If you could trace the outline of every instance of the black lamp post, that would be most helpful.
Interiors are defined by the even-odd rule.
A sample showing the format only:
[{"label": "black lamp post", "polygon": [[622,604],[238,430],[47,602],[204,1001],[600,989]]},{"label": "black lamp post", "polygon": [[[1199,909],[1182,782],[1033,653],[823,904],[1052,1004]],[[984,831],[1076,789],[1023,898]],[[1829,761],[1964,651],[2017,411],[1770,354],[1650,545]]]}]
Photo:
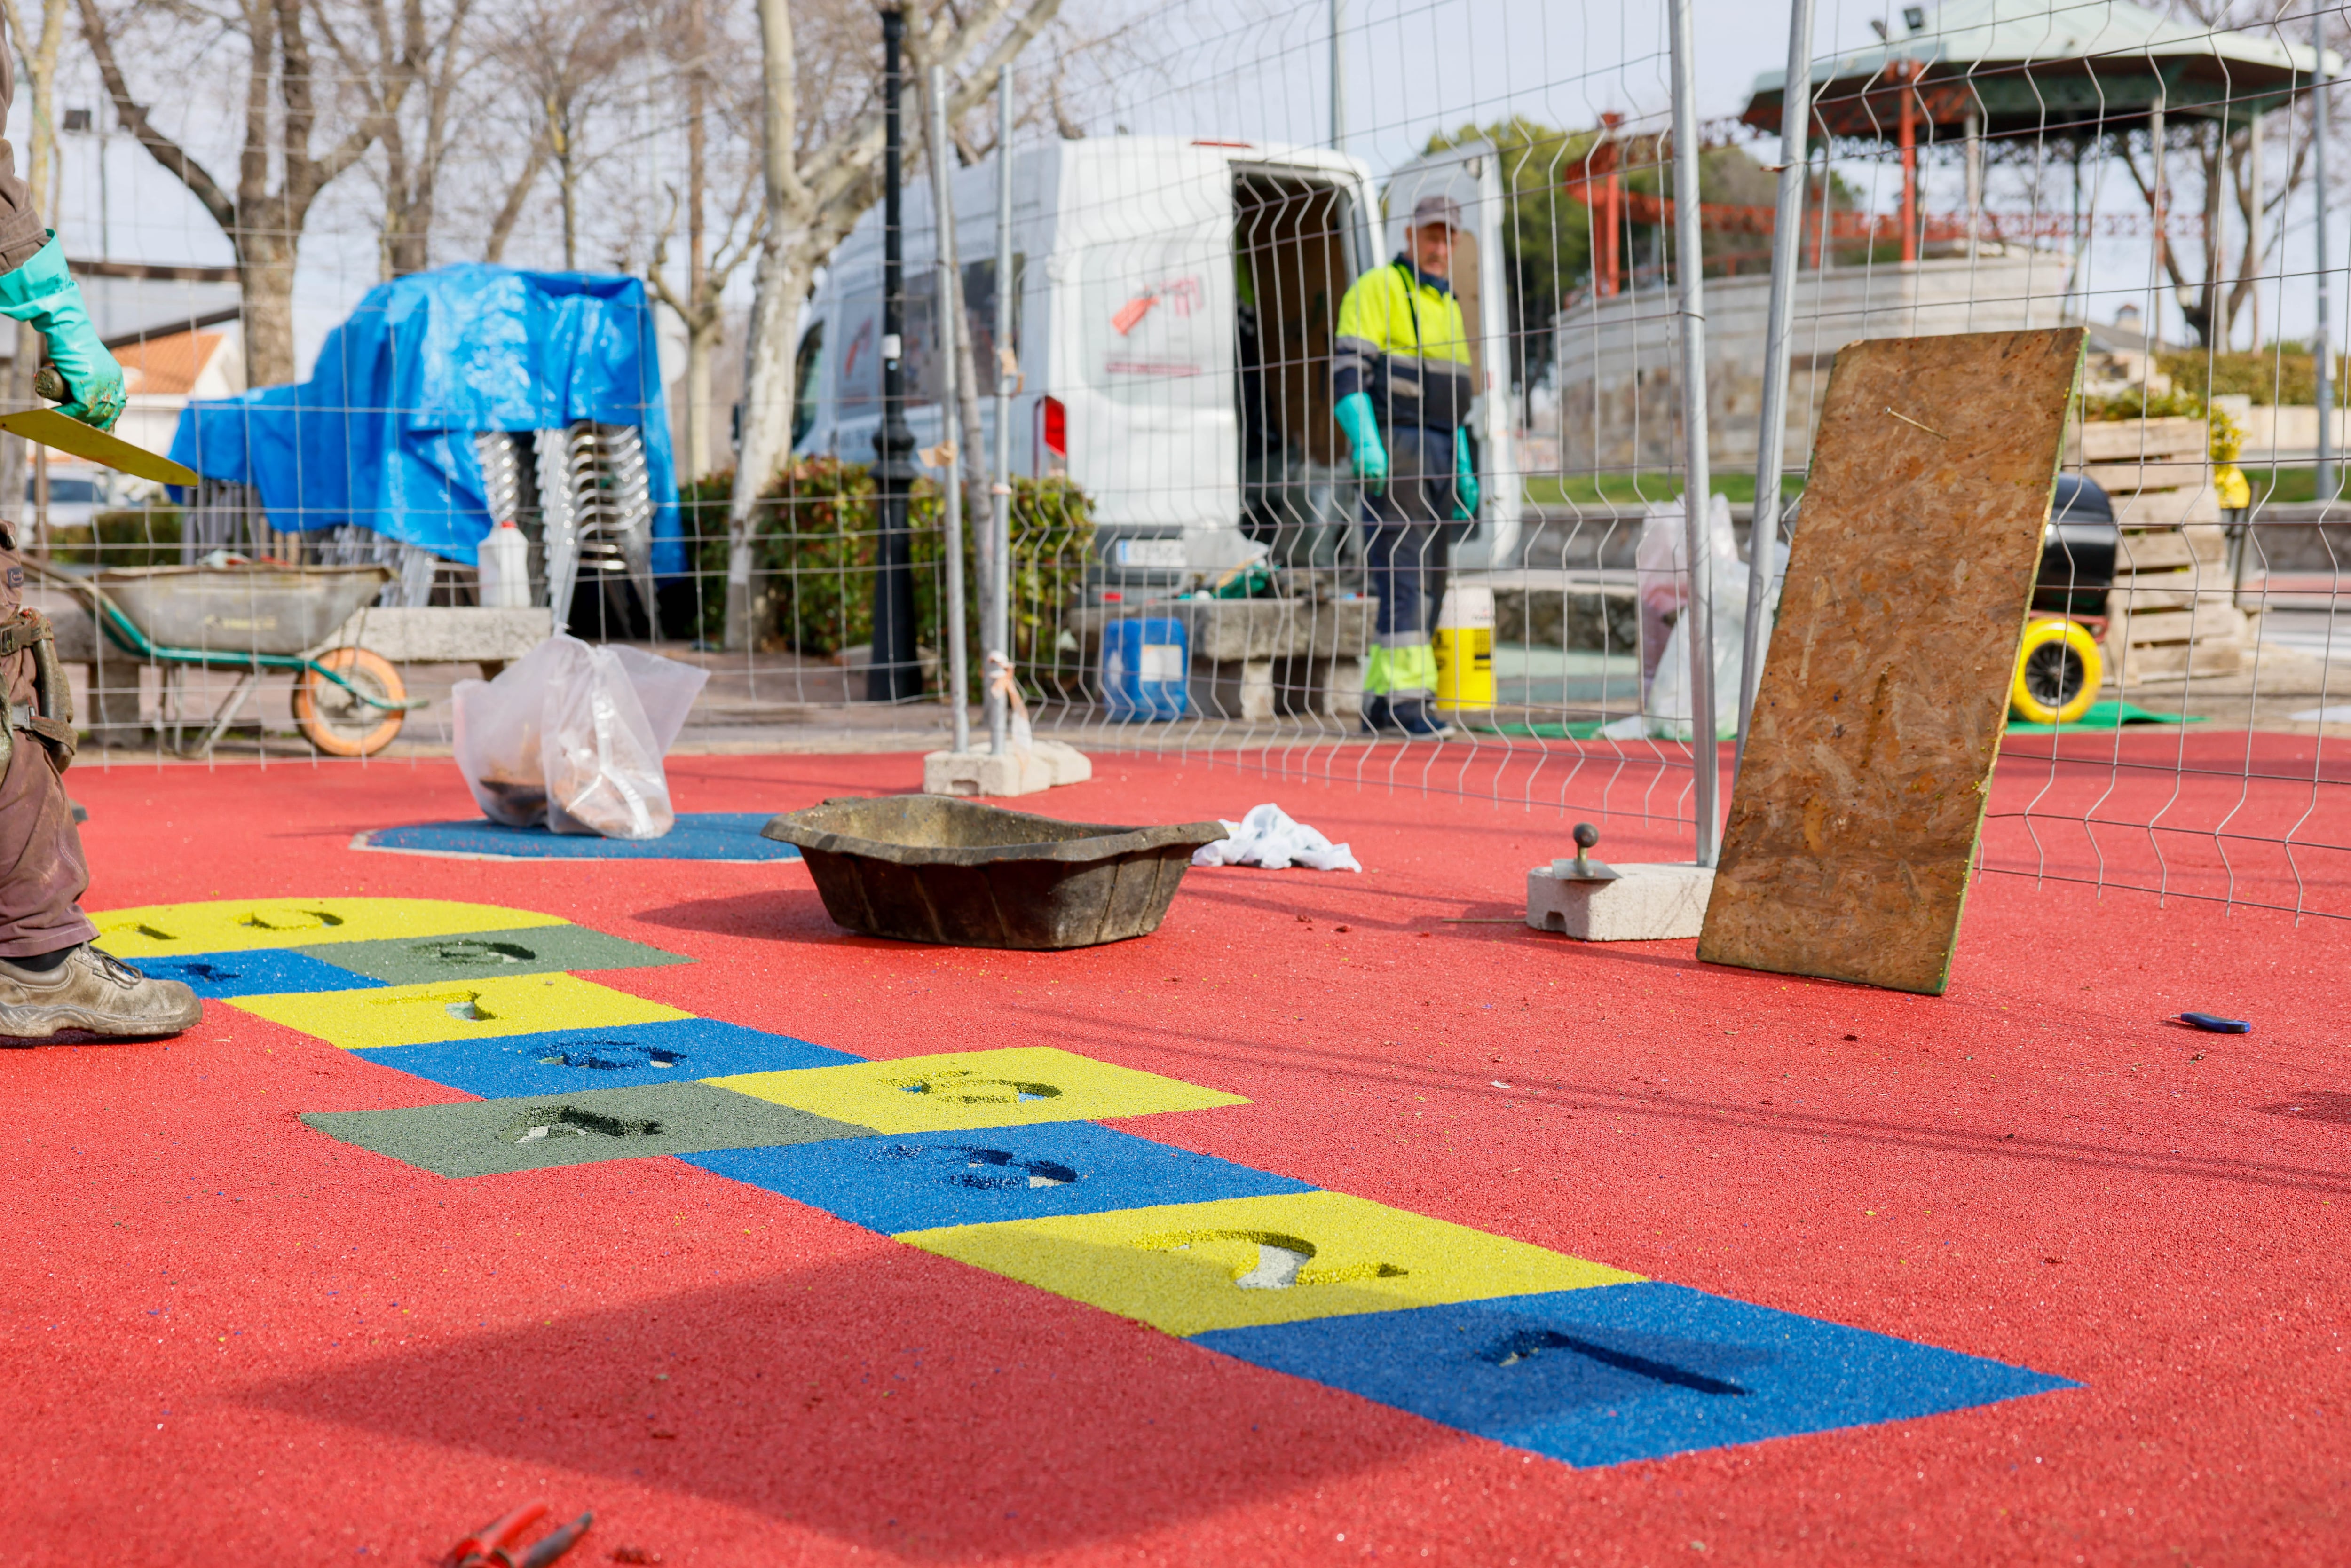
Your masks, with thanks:
[{"label": "black lamp post", "polygon": [[878,530],[872,609],[872,644],[866,687],[867,701],[888,702],[920,697],[921,675],[917,650],[908,495],[917,471],[911,458],[916,441],[905,419],[903,364],[904,318],[901,194],[903,152],[900,110],[904,17],[897,9],[883,10],[885,125],[883,338],[883,422],[875,442]]}]

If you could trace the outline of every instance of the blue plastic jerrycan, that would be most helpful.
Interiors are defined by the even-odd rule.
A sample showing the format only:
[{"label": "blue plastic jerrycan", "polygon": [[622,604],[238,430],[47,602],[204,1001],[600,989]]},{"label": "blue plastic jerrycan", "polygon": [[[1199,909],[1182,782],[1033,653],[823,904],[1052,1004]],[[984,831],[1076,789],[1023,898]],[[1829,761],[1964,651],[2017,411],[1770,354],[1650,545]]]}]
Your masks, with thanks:
[{"label": "blue plastic jerrycan", "polygon": [[1101,679],[1109,717],[1118,722],[1142,722],[1179,718],[1188,714],[1188,631],[1179,618],[1137,617],[1108,622],[1103,632]]}]

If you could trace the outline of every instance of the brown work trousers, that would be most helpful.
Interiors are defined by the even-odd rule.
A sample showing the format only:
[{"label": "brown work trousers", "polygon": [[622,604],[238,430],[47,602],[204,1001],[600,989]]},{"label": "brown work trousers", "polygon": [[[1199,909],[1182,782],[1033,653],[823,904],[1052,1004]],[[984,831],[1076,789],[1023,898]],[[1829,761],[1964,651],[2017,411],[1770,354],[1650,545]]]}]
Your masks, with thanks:
[{"label": "brown work trousers", "polygon": [[[98,933],[78,904],[89,882],[87,863],[56,757],[49,747],[29,731],[14,730],[10,757],[0,780],[0,957],[35,956],[92,939]],[[0,617],[14,618],[22,601],[25,571],[16,549],[15,526],[0,520]],[[6,703],[12,707],[36,704],[35,654],[27,649],[0,660]]]}]

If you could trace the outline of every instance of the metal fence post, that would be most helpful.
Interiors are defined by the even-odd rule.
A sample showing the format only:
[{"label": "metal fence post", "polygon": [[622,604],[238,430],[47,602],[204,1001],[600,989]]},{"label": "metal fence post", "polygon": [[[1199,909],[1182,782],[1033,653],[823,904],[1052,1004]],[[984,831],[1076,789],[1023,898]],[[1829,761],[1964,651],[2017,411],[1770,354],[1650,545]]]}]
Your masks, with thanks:
[{"label": "metal fence post", "polygon": [[[1018,389],[1013,370],[1019,348],[1013,341],[1015,295],[1013,236],[1013,174],[1011,147],[1014,117],[1012,68],[1008,63],[999,68],[998,89],[996,275],[993,336],[998,357],[994,404],[995,423],[991,519],[991,580],[986,586],[983,644],[987,653],[1009,658],[1011,404]],[[1008,746],[1008,704],[996,668],[984,657],[983,672],[991,755],[1003,755]]]},{"label": "metal fence post", "polygon": [[2325,503],[2335,498],[2335,455],[2332,425],[2335,402],[2329,305],[2330,288],[2328,235],[2330,218],[2326,181],[2329,132],[2327,94],[2330,86],[2323,9],[2314,7],[2312,17],[2315,88],[2313,96],[2313,169],[2314,199],[2315,354],[2315,400],[2318,413],[2314,473],[2316,499]]},{"label": "metal fence post", "polygon": [[946,675],[952,716],[953,750],[959,754],[969,751],[966,584],[961,474],[965,459],[955,439],[962,339],[966,325],[956,307],[959,295],[946,110],[947,82],[944,68],[935,64],[928,68],[929,158],[932,166],[937,346],[943,370],[941,389],[942,445],[945,451],[944,507]]},{"label": "metal fence post", "polygon": [[882,13],[884,45],[884,190],[882,362],[883,424],[876,440],[876,563],[873,580],[872,629],[866,699],[886,703],[918,696],[921,689],[908,509],[908,495],[917,472],[911,457],[916,441],[905,419],[904,372],[904,306],[902,212],[903,142],[901,112],[903,13],[893,8]]},{"label": "metal fence post", "polygon": [[1743,759],[1760,675],[1776,538],[1781,518],[1781,475],[1784,461],[1786,413],[1791,371],[1789,340],[1794,284],[1801,259],[1805,185],[1809,174],[1810,68],[1815,0],[1792,0],[1788,60],[1782,108],[1781,162],[1769,299],[1755,495],[1750,537],[1750,570],[1733,781]]},{"label": "metal fence post", "polygon": [[1695,862],[1705,867],[1716,863],[1719,823],[1711,603],[1710,543],[1707,517],[1710,491],[1706,378],[1698,133],[1690,0],[1669,0],[1669,24],[1672,60],[1672,116],[1678,309],[1681,338],[1681,394],[1686,445],[1685,507],[1690,599],[1682,619],[1690,664]]},{"label": "metal fence post", "polygon": [[1344,77],[1345,65],[1343,41],[1345,0],[1330,0],[1328,10],[1330,93],[1329,105],[1329,144],[1332,152],[1344,153],[1347,136],[1347,123]]}]

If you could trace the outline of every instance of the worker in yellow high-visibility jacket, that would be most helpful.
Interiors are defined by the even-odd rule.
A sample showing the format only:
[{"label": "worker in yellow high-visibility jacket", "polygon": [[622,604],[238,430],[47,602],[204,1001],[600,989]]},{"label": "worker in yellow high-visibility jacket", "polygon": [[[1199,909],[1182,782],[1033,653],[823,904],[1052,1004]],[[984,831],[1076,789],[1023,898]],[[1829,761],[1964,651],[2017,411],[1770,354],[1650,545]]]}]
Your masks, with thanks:
[{"label": "worker in yellow high-visibility jacket", "polygon": [[1462,227],[1459,204],[1437,194],[1415,204],[1403,255],[1354,280],[1342,302],[1333,350],[1335,416],[1351,444],[1353,472],[1363,486],[1368,589],[1377,601],[1374,634],[1365,669],[1363,715],[1367,729],[1433,737],[1448,732],[1433,707],[1437,673],[1433,639],[1452,541],[1478,511],[1479,489],[1465,427],[1474,390],[1468,332],[1449,278],[1455,234]]}]

